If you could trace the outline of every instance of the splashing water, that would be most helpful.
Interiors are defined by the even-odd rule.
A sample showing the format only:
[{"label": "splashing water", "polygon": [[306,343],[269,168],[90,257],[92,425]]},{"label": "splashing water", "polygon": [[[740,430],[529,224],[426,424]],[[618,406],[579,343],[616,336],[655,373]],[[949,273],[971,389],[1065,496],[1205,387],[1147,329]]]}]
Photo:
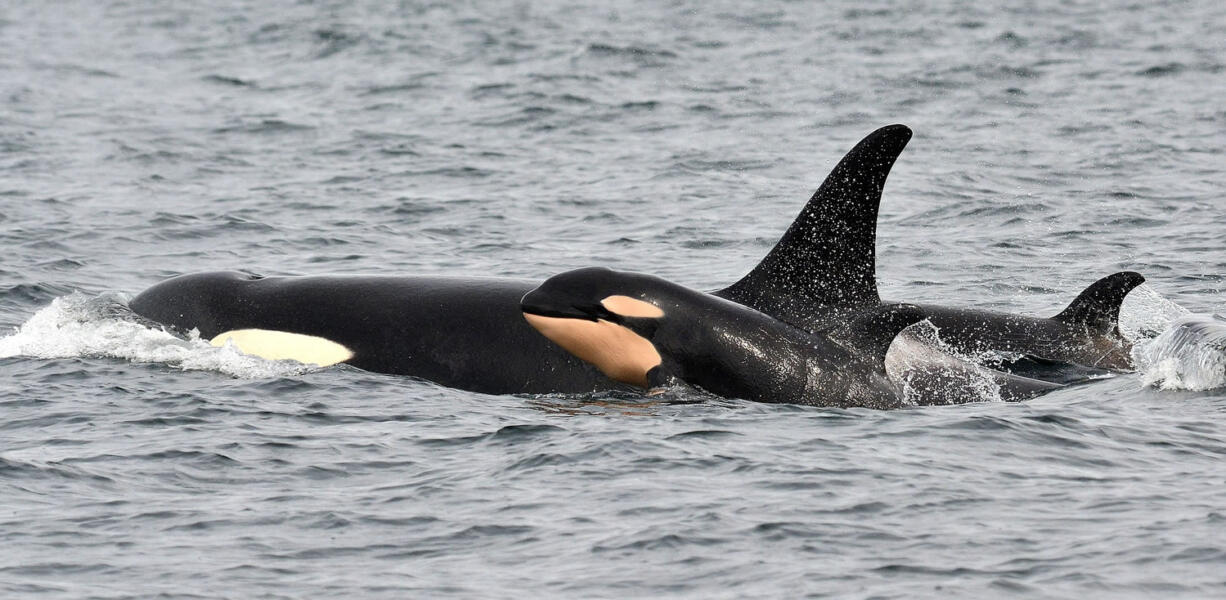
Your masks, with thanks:
[{"label": "splashing water", "polygon": [[[1194,314],[1146,285],[1141,285],[1129,294],[1121,307],[1119,323],[1121,334],[1133,345],[1132,356],[1143,385],[1169,390],[1205,390],[1226,387],[1226,319],[1213,315]],[[887,371],[893,381],[899,382],[905,401],[910,404],[957,403],[980,401],[999,401],[1004,398],[1002,385],[983,364],[999,363],[1000,356],[962,356],[942,342],[938,331],[931,323],[923,322],[905,330],[894,342],[887,357]]]},{"label": "splashing water", "polygon": [[899,385],[904,403],[914,405],[955,404],[1002,401],[1002,390],[988,370],[976,364],[973,358],[961,355],[942,341],[936,326],[929,321],[925,320],[904,329],[891,344],[886,357],[886,371],[891,380]]},{"label": "splashing water", "polygon": [[1142,384],[1166,390],[1207,390],[1226,386],[1226,321],[1215,315],[1194,314],[1158,293],[1148,286],[1142,285],[1129,294],[1121,308],[1120,332],[1133,343],[1132,357],[1142,377]]},{"label": "splashing water", "polygon": [[1134,345],[1133,356],[1142,374],[1144,385],[1173,390],[1207,390],[1226,386],[1226,321],[1216,315],[1192,314],[1175,319],[1167,329],[1153,339]]},{"label": "splashing water", "polygon": [[187,339],[177,337],[159,328],[152,328],[139,323],[121,296],[108,293],[94,298],[75,291],[70,295],[54,299],[51,304],[37,312],[11,335],[0,339],[0,358],[27,356],[42,358],[97,357],[118,358],[140,363],[163,363],[186,370],[210,370],[241,378],[269,378],[300,375],[316,368],[292,361],[272,361],[244,354],[231,346],[214,347],[194,334]]},{"label": "splashing water", "polygon": [[1122,335],[1128,340],[1134,343],[1148,339],[1156,338],[1176,320],[1192,313],[1173,301],[1166,298],[1147,284],[1141,284],[1127,295],[1121,305],[1119,319],[1119,328]]}]

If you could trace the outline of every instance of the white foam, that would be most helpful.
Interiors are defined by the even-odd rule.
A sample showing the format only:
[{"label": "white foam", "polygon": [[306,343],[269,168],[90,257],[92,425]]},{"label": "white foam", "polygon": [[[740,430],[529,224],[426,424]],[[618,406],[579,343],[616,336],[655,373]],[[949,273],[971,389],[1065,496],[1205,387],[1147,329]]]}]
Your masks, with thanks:
[{"label": "white foam", "polygon": [[993,402],[1002,400],[1001,389],[987,369],[978,365],[973,358],[961,355],[940,339],[938,328],[927,319],[906,328],[896,336],[887,353],[885,363],[887,375],[900,387],[902,400],[910,405],[939,403],[958,404],[973,402]]},{"label": "white foam", "polygon": [[1133,356],[1143,376],[1144,384],[1162,389],[1205,390],[1226,387],[1226,321],[1211,315],[1190,314],[1174,320],[1165,331],[1152,339],[1141,341],[1134,346]]},{"label": "white foam", "polygon": [[99,357],[124,359],[139,363],[161,363],[186,370],[210,370],[241,378],[268,378],[298,375],[317,369],[294,361],[272,361],[244,354],[230,345],[215,347],[193,335],[189,340],[177,337],[159,328],[148,327],[137,322],[122,297],[115,295],[92,297],[75,293],[54,299],[50,305],[38,311],[11,335],[0,339],[0,358],[23,356],[39,358]]},{"label": "white foam", "polygon": [[1145,284],[1128,294],[1121,308],[1120,321],[1120,332],[1133,343],[1132,357],[1141,375],[1143,384],[1165,390],[1206,390],[1226,387],[1226,322],[1212,315],[1194,314],[1158,293]]},{"label": "white foam", "polygon": [[1121,333],[1128,341],[1135,342],[1156,338],[1169,327],[1177,319],[1192,313],[1175,302],[1166,298],[1145,283],[1130,292],[1125,298],[1121,305],[1118,324]]}]

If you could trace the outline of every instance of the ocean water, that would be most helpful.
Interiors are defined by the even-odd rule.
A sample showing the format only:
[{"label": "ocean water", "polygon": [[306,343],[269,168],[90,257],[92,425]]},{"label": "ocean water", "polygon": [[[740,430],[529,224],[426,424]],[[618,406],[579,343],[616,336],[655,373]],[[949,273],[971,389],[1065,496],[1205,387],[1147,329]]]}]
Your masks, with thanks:
[{"label": "ocean water", "polygon": [[[628,597],[1117,598],[1226,597],[1226,327],[1221,318],[1226,268],[1226,6],[1219,2],[854,3],[131,2],[0,3],[0,484],[0,594],[7,598]],[[151,330],[123,318],[123,303],[150,284],[187,271],[238,269],[270,275],[344,273],[543,277],[594,263],[656,274],[702,290],[732,283],[766,253],[831,167],[863,134],[897,121],[916,131],[886,185],[878,231],[878,276],[886,298],[1054,315],[1091,281],[1117,270],[1139,270],[1149,281],[1126,300],[1122,326],[1138,343],[1139,370],[1019,403],[983,402],[885,412],[758,404],[701,395],[486,396],[344,367],[322,369],[265,361]]]}]

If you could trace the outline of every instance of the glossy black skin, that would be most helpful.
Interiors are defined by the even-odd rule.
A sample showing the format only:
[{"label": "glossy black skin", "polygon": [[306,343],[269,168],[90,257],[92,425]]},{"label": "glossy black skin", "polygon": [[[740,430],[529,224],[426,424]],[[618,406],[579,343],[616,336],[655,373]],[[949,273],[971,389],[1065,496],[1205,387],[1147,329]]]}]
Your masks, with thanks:
[{"label": "glossy black skin", "polygon": [[[722,396],[765,402],[850,407],[894,408],[903,405],[896,388],[886,375],[883,362],[889,343],[900,330],[924,318],[915,307],[891,307],[853,326],[855,331],[840,344],[824,335],[807,332],[758,311],[648,275],[619,272],[597,267],[576,270],[552,277],[524,297],[522,306],[525,313],[554,317],[593,320],[601,319],[623,325],[652,343],[663,362],[648,373],[648,383],[655,388],[677,380]],[[656,318],[624,317],[610,312],[600,304],[602,299],[619,294],[647,302],[663,309],[664,315]]]},{"label": "glossy black skin", "polygon": [[[873,132],[849,152],[818,189],[771,252],[745,278],[714,294],[766,313],[807,331],[837,331],[841,324],[864,311],[886,305],[879,296],[875,278],[875,245],[877,216],[885,181],[893,164],[912,136],[908,127],[893,124]],[[941,333],[941,340],[963,354],[1012,353],[1026,356],[1020,361],[985,365],[1053,381],[1066,382],[1074,372],[1102,370],[1125,371],[1133,369],[1128,345],[1116,328],[1120,301],[1132,289],[1145,280],[1139,274],[1123,271],[1092,284],[1062,313],[1050,319],[993,311],[924,304],[920,306]]]},{"label": "glossy black skin", "polygon": [[[342,344],[356,352],[349,364],[371,371],[414,376],[456,388],[488,393],[578,393],[626,388],[547,340],[525,322],[519,309],[520,298],[540,282],[483,278],[397,277],[272,277],[260,279],[237,272],[187,274],[157,284],[137,296],[129,305],[138,315],[185,332],[194,328],[206,339],[228,330],[250,328],[280,330],[324,337]],[[822,194],[851,195],[860,201],[876,203],[883,183],[878,146],[888,155],[898,140],[881,132],[898,133],[900,125],[873,132],[851,151],[831,174],[831,179],[849,183],[824,186],[811,204]],[[738,290],[753,291],[754,283],[743,283]],[[867,177],[847,177],[864,168]]]},{"label": "glossy black skin", "polygon": [[[197,328],[206,339],[226,330],[245,328],[278,329],[330,338],[354,350],[353,365],[368,370],[419,377],[453,387],[488,393],[582,393],[623,387],[549,342],[522,320],[518,302],[537,282],[478,278],[389,277],[287,277],[258,280],[240,273],[204,273],[178,277],[153,286],[130,303],[137,314],[184,331]],[[886,176],[912,134],[904,125],[892,125],[873,132],[849,151],[810,200],[778,244],[757,267],[736,284],[712,294],[760,311],[803,330],[836,334],[860,315],[871,314],[883,306],[876,292],[874,255],[876,215]],[[1061,362],[1052,370],[1048,362],[1016,362],[1008,366],[1040,365],[1021,372],[1025,378],[1001,377],[1009,385],[1020,382],[1014,397],[1033,395],[1052,386],[1032,386],[1030,376],[1066,383],[1070,366],[1085,364],[1127,369],[1127,352],[1103,353],[1104,345],[1122,343],[1110,325],[1063,327],[1025,316],[936,306],[923,307],[944,332],[945,341],[965,350],[1002,349],[1043,358],[1051,347],[1068,350],[1045,358]],[[1125,358],[1103,362],[1102,356]]]},{"label": "glossy black skin", "polygon": [[133,299],[129,305],[136,314],[185,332],[195,328],[205,340],[229,330],[252,328],[285,331],[322,337],[344,345],[355,353],[349,364],[370,371],[419,377],[445,386],[485,393],[576,393],[629,388],[604,376],[597,370],[548,341],[525,321],[519,307],[520,300],[537,282],[491,278],[392,277],[341,276],[331,277],[256,277],[232,271],[184,275],[156,284]]}]

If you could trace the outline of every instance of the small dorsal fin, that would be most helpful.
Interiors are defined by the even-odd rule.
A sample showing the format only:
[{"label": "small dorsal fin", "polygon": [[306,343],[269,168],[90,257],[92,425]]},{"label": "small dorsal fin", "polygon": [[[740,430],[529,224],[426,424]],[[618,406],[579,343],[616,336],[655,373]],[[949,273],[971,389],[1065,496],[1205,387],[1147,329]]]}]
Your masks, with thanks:
[{"label": "small dorsal fin", "polygon": [[1129,292],[1146,280],[1143,276],[1135,272],[1126,271],[1110,275],[1099,280],[1089,286],[1065,309],[1053,318],[1064,323],[1083,325],[1104,332],[1116,331],[1121,303]]},{"label": "small dorsal fin", "polygon": [[876,304],[879,300],[875,278],[875,235],[878,209],[884,184],[896,159],[911,138],[911,129],[897,124],[878,129],[861,140],[833,169],[770,253],[746,276],[732,285],[713,294],[756,309],[798,327],[812,330],[830,308],[847,308]]},{"label": "small dorsal fin", "polygon": [[859,313],[843,326],[835,336],[843,345],[859,352],[865,359],[870,361],[880,370],[884,370],[884,362],[886,354],[895,337],[906,327],[928,318],[927,313],[918,306],[909,304],[884,304]]}]

